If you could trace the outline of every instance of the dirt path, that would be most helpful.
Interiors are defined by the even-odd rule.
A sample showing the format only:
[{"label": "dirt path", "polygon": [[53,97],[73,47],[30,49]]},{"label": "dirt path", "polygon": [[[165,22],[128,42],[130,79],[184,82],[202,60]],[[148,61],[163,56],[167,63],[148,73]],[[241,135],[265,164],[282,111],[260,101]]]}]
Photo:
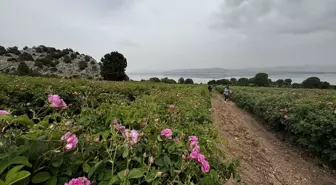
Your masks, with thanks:
[{"label": "dirt path", "polygon": [[249,114],[244,111],[239,109],[231,102],[225,102],[220,94],[214,94],[212,98],[212,114],[214,123],[222,135],[229,142],[223,146],[227,152],[228,157],[241,159],[241,184],[252,185],[336,185],[336,174],[331,175],[330,170],[321,169],[311,160],[305,160],[295,148],[278,139],[272,133],[268,131]]}]

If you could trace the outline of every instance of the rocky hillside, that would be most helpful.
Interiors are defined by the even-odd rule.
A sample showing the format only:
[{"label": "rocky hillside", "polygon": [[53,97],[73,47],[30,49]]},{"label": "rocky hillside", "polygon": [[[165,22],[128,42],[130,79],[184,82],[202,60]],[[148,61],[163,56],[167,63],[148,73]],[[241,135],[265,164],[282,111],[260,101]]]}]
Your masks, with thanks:
[{"label": "rocky hillside", "polygon": [[62,50],[51,47],[40,45],[40,46],[29,48],[24,46],[23,50],[19,50],[18,47],[10,47],[6,49],[2,46],[0,46],[0,73],[12,74],[16,74],[38,76],[49,76],[72,77],[80,77],[94,79],[101,78],[100,71],[100,67],[96,60],[91,57],[87,55],[81,54],[70,49],[64,49]]}]

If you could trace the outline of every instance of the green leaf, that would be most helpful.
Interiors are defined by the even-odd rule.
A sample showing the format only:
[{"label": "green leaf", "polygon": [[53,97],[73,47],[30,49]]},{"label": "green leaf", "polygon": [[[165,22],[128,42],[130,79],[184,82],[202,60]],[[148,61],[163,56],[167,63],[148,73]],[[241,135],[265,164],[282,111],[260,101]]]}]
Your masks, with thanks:
[{"label": "green leaf", "polygon": [[122,180],[126,179],[125,173],[126,171],[128,175],[129,171],[130,170],[126,169],[122,171],[121,171],[117,174],[120,179]]},{"label": "green leaf", "polygon": [[56,185],[57,183],[57,176],[52,176],[46,183],[45,185]]},{"label": "green leaf", "polygon": [[10,185],[22,180],[30,176],[30,172],[26,171],[21,171],[19,172],[14,174],[7,179],[6,179],[5,183],[6,185]]},{"label": "green leaf", "polygon": [[90,167],[88,163],[84,162],[86,163],[83,163],[82,167],[84,172],[87,173],[90,171]]},{"label": "green leaf", "polygon": [[129,148],[128,147],[124,147],[123,155],[122,153],[123,158],[126,158],[129,154]]},{"label": "green leaf", "polygon": [[31,162],[30,164],[27,158],[23,156],[19,156],[15,157],[15,158],[11,160],[11,164],[20,164],[24,165],[28,167],[32,167],[32,166]]},{"label": "green leaf", "polygon": [[6,175],[6,179],[10,178],[10,176],[12,176],[19,171],[25,166],[23,165],[20,165],[16,166],[12,168],[8,171]]},{"label": "green leaf", "polygon": [[172,145],[168,147],[168,151],[169,153],[173,153],[175,149],[175,147],[176,146]]},{"label": "green leaf", "polygon": [[128,178],[131,179],[136,179],[144,176],[143,172],[139,169],[137,168],[132,169],[129,173]]},{"label": "green leaf", "polygon": [[4,115],[0,115],[0,122],[2,120],[11,121],[14,117],[12,115],[8,114]]},{"label": "green leaf", "polygon": [[56,168],[60,167],[63,162],[63,158],[61,157],[59,157],[58,160],[54,160],[52,163],[52,166]]},{"label": "green leaf", "polygon": [[3,172],[9,165],[14,164],[19,164],[24,165],[28,167],[32,167],[32,166],[29,162],[27,158],[22,156],[18,156],[14,158],[11,161],[7,162],[1,162],[0,165],[0,174],[4,173]]},{"label": "green leaf", "polygon": [[90,179],[93,174],[100,166],[103,162],[104,161],[101,161],[97,163],[92,167],[94,168],[90,168],[90,170],[88,174],[88,178]]},{"label": "green leaf", "polygon": [[5,182],[0,179],[0,185],[6,185]]},{"label": "green leaf", "polygon": [[164,162],[162,158],[158,158],[160,159],[155,160],[155,164],[162,167],[163,165],[164,167]]},{"label": "green leaf", "polygon": [[30,119],[29,118],[27,115],[22,115],[12,120],[12,122],[17,122],[23,125],[28,126],[34,126],[34,122]]},{"label": "green leaf", "polygon": [[158,141],[162,142],[163,141],[160,135],[158,135],[157,138]]},{"label": "green leaf", "polygon": [[37,174],[33,176],[32,181],[32,182],[36,184],[39,183],[46,181],[49,179],[50,179],[51,176],[50,175],[48,172],[41,172],[37,173]]},{"label": "green leaf", "polygon": [[108,185],[108,181],[101,181],[97,184],[100,185]]},{"label": "green leaf", "polygon": [[166,154],[164,157],[164,164],[168,169],[171,164],[171,160]]},{"label": "green leaf", "polygon": [[6,158],[8,155],[7,153],[0,153],[0,159]]},{"label": "green leaf", "polygon": [[116,183],[119,183],[120,182],[120,178],[116,175],[114,175],[109,182],[108,185],[112,185]]}]

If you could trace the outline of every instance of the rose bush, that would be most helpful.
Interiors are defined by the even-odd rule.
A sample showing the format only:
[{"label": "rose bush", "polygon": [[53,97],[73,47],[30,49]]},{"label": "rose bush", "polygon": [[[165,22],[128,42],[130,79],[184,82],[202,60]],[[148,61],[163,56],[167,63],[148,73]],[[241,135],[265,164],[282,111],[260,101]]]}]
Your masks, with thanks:
[{"label": "rose bush", "polygon": [[[50,185],[61,184],[179,184],[222,184],[233,175],[238,179],[237,172],[237,162],[226,160],[222,151],[218,149],[217,144],[223,140],[211,126],[210,105],[210,98],[205,86],[175,86],[158,84],[95,82],[80,80],[67,80],[23,77],[0,76],[0,79],[5,79],[6,83],[0,91],[0,109],[10,110],[10,114],[0,115],[1,136],[0,159],[0,184],[46,184]],[[173,110],[170,105],[174,106]]]}]

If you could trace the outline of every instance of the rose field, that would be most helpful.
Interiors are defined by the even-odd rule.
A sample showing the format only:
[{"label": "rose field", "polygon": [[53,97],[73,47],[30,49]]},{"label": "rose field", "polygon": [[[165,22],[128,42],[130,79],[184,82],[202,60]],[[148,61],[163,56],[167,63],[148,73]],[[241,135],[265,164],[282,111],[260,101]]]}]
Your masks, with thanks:
[{"label": "rose field", "polygon": [[[224,141],[212,126],[210,95],[206,86],[198,85],[179,85],[127,82],[115,82],[80,80],[70,80],[34,77],[1,76],[0,75],[0,185],[21,184],[45,184],[49,185],[66,184],[96,184],[100,185],[123,184],[224,184],[231,176],[237,177],[237,162],[226,159],[223,151],[218,148],[218,144]],[[259,95],[267,92],[244,93],[244,88],[237,92],[237,104],[250,108],[260,101],[267,101],[266,106],[261,106],[254,111],[275,123],[279,116],[284,116],[277,109],[288,109],[288,119],[281,122],[300,136],[299,142],[318,151],[328,148],[322,152],[335,155],[336,141],[327,142],[336,128],[329,120],[336,120],[333,111],[323,102],[331,100],[318,94],[314,95],[310,98],[297,98],[305,96],[297,94],[286,97],[285,91],[277,97],[271,96],[267,99]],[[316,114],[311,115],[305,120],[300,115],[309,110],[315,110]],[[312,128],[306,121],[315,120]],[[273,108],[266,108],[272,103],[278,105]],[[313,101],[318,97],[322,97],[317,103]],[[306,106],[304,101],[309,102],[311,106]],[[296,106],[296,102],[301,103],[300,107]],[[257,101],[256,97],[263,98]]]},{"label": "rose field", "polygon": [[[308,149],[314,153],[321,156],[328,163],[332,165],[336,165],[336,90],[297,89],[277,88],[236,87],[233,87],[232,99],[238,106],[252,113],[263,120],[267,124],[276,130],[286,134],[285,136],[302,147]],[[217,90],[222,93],[224,86],[218,86]]]}]

